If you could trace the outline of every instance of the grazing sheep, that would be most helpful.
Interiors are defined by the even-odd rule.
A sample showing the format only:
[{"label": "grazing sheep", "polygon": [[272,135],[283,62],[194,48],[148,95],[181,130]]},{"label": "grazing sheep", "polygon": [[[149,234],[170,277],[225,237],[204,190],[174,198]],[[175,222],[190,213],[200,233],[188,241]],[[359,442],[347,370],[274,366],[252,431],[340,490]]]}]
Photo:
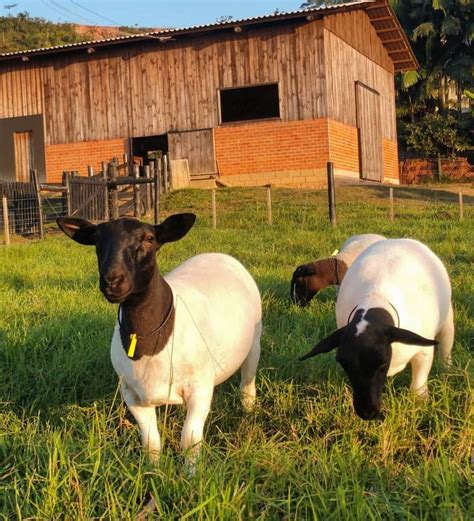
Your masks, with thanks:
[{"label": "grazing sheep", "polygon": [[306,306],[317,293],[322,289],[330,285],[340,285],[348,269],[359,255],[368,247],[378,241],[385,240],[385,237],[375,234],[365,234],[353,236],[346,240],[337,254],[329,258],[318,260],[307,264],[301,265],[294,271],[291,283],[291,298],[294,303],[302,307]]},{"label": "grazing sheep", "polygon": [[241,368],[241,390],[243,405],[249,409],[255,401],[255,376],[260,353],[261,319],[261,300],[258,288],[250,275],[238,261],[224,254],[211,253],[194,256],[164,277],[160,273],[154,255],[163,244],[179,240],[186,235],[196,221],[194,214],[176,214],[155,227],[130,218],[122,218],[97,225],[75,218],[58,218],[58,225],[68,236],[83,245],[96,245],[101,291],[110,303],[119,303],[118,317],[111,345],[112,364],[120,379],[123,398],[138,423],[144,444],[152,459],[156,459],[161,449],[155,407],[164,404],[186,404],[187,410],[181,437],[182,450],[189,449],[191,462],[196,458],[203,435],[204,423],[209,412],[214,388]]},{"label": "grazing sheep", "polygon": [[418,395],[427,396],[427,380],[433,361],[433,346],[439,344],[439,356],[444,365],[449,366],[454,336],[453,315],[450,280],[443,263],[428,247],[417,241],[406,239],[389,239],[374,244],[362,253],[347,272],[339,291],[336,307],[337,324],[339,329],[317,344],[302,360],[338,348],[336,358],[347,374],[353,389],[353,402],[356,413],[363,419],[374,419],[380,415],[382,392],[387,376],[392,376],[403,370],[409,362],[412,369],[411,389]]}]

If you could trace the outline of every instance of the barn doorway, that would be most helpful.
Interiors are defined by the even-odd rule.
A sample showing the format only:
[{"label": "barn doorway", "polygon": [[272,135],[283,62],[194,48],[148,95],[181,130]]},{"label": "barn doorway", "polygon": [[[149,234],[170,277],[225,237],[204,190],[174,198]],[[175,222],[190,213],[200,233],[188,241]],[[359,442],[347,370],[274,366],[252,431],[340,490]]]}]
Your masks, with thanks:
[{"label": "barn doorway", "polygon": [[33,116],[25,116],[10,118],[0,118],[0,180],[5,181],[9,181],[30,182],[30,169],[36,169],[40,183],[46,181],[45,161],[44,126],[42,114]]},{"label": "barn doorway", "polygon": [[362,179],[383,182],[382,138],[382,130],[380,100],[380,94],[375,90],[357,81],[355,85],[356,91],[356,109],[359,144],[359,158],[360,176]]},{"label": "barn doorway", "polygon": [[23,182],[30,182],[30,170],[35,169],[33,141],[33,131],[25,131],[23,132],[14,132],[14,142],[15,164],[15,173],[16,181]]},{"label": "barn doorway", "polygon": [[168,134],[163,134],[161,135],[131,138],[131,148],[133,161],[142,165],[146,165],[155,158],[160,157],[164,154],[168,153]]}]

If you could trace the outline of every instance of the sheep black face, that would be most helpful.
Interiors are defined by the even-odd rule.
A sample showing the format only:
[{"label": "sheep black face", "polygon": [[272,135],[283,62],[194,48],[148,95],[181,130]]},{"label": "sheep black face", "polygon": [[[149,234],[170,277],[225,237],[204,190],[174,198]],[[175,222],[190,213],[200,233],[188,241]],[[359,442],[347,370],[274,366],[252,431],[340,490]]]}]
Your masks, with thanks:
[{"label": "sheep black face", "polygon": [[381,417],[382,394],[392,357],[391,343],[396,342],[411,345],[429,346],[438,344],[435,340],[426,339],[417,334],[407,330],[395,327],[391,315],[384,308],[371,308],[366,311],[362,309],[357,310],[353,318],[348,325],[337,330],[314,347],[312,351],[299,360],[303,360],[322,353],[326,353],[337,347],[336,358],[345,371],[350,381],[353,392],[353,404],[356,412],[363,420],[371,420]]},{"label": "sheep black face", "polygon": [[84,245],[95,245],[98,261],[100,289],[108,301],[114,303],[122,303],[145,291],[154,275],[156,268],[155,254],[161,245],[181,239],[192,227],[196,218],[194,214],[178,214],[168,217],[161,225],[153,226],[131,218],[122,218],[105,223],[95,225],[85,220],[67,217],[58,219],[57,224],[63,232],[77,242]]}]

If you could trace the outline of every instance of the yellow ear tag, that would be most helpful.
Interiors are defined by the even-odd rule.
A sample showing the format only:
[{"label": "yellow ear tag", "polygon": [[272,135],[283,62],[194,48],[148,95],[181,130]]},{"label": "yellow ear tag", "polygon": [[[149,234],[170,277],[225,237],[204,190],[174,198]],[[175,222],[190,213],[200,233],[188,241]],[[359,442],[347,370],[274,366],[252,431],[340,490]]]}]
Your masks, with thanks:
[{"label": "yellow ear tag", "polygon": [[336,248],[331,255],[332,256],[334,256],[338,254],[339,252],[338,248],[337,250]]},{"label": "yellow ear tag", "polygon": [[128,350],[128,354],[127,352],[129,358],[133,358],[134,355],[137,342],[137,337],[136,333],[132,333],[131,335],[130,333],[130,342]]}]

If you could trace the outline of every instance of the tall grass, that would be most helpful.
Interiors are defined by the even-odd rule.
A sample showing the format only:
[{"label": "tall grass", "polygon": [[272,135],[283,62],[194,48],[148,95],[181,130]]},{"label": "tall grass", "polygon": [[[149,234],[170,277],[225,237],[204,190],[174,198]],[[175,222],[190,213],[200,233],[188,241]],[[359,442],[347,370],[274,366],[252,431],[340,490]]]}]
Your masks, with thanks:
[{"label": "tall grass", "polygon": [[[206,429],[206,441],[195,477],[187,477],[179,450],[179,437],[184,417],[183,407],[159,412],[159,426],[165,445],[159,464],[151,466],[142,450],[137,428],[128,424],[109,357],[109,343],[117,309],[105,302],[98,290],[94,249],[82,247],[51,231],[45,240],[0,249],[0,516],[5,519],[134,519],[150,491],[158,503],[157,519],[285,519],[364,520],[472,519],[474,512],[471,462],[472,426],[471,356],[473,345],[473,207],[466,204],[464,221],[459,222],[455,204],[411,197],[410,190],[397,203],[395,224],[389,222],[386,194],[377,188],[345,188],[338,193],[338,227],[333,231],[327,222],[325,193],[283,190],[273,190],[273,228],[266,225],[265,194],[263,189],[218,190],[218,230],[211,230],[210,192],[189,190],[169,194],[162,202],[163,215],[180,211],[195,211],[199,222],[183,241],[164,247],[157,260],[165,273],[193,254],[216,250],[234,255],[248,267],[263,292],[264,330],[258,385],[258,404],[253,414],[243,414],[238,397],[238,375],[217,389]],[[305,310],[289,303],[289,278],[299,263],[328,255],[351,234],[377,231],[389,237],[411,236],[428,244],[444,261],[452,278],[456,326],[453,367],[445,376],[435,364],[429,379],[430,399],[426,402],[417,401],[408,391],[409,369],[389,381],[384,395],[385,421],[365,423],[353,413],[349,386],[332,353],[301,364],[295,360],[334,327],[335,289],[328,288]]]}]

